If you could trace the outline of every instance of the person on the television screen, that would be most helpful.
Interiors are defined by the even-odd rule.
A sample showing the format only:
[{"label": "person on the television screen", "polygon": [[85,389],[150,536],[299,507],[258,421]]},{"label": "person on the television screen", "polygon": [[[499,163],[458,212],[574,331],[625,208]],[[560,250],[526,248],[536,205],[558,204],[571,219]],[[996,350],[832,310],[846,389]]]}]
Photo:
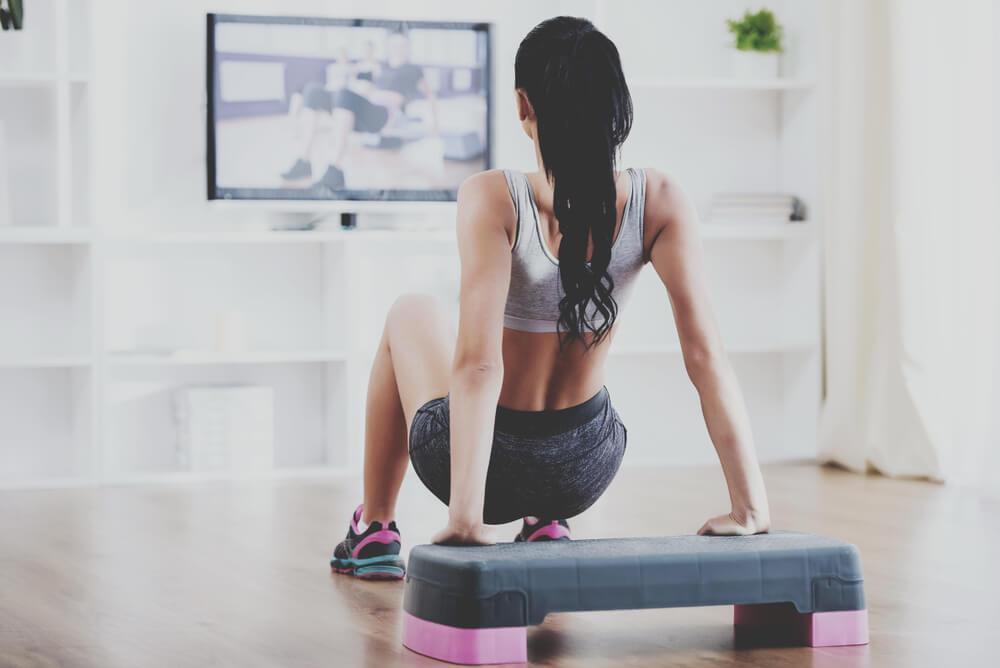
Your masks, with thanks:
[{"label": "person on the television screen", "polygon": [[[394,32],[386,39],[387,63],[372,70],[363,62],[353,68],[353,76],[346,81],[308,84],[303,89],[303,107],[297,117],[303,125],[302,140],[296,162],[280,176],[288,182],[312,178],[314,174],[311,156],[321,135],[319,131],[322,120],[326,132],[323,137],[329,141],[326,168],[313,186],[327,192],[343,189],[346,183],[343,161],[351,132],[380,134],[403,117],[407,105],[414,100],[424,98],[430,102],[430,134],[437,134],[436,99],[422,67],[410,62],[410,40],[404,32]],[[371,76],[371,86],[351,85],[354,78],[366,83]]]},{"label": "person on the television screen", "polygon": [[381,67],[376,58],[376,48],[374,42],[370,40],[365,43],[363,56],[358,62],[355,69],[355,78],[359,81],[363,81],[374,82],[376,77],[381,72]]}]

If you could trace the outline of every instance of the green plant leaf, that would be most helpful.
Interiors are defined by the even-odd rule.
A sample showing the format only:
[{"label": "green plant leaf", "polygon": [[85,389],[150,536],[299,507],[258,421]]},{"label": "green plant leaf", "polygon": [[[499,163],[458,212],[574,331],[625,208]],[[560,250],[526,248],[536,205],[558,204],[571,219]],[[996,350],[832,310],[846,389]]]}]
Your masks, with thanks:
[{"label": "green plant leaf", "polygon": [[8,0],[8,4],[10,8],[11,22],[15,30],[21,30],[23,26],[24,13],[23,0]]},{"label": "green plant leaf", "polygon": [[765,52],[779,52],[783,50],[782,43],[782,28],[771,11],[764,8],[755,13],[746,11],[740,20],[734,20],[730,19],[726,21],[728,30],[735,36],[734,46],[739,50]]}]

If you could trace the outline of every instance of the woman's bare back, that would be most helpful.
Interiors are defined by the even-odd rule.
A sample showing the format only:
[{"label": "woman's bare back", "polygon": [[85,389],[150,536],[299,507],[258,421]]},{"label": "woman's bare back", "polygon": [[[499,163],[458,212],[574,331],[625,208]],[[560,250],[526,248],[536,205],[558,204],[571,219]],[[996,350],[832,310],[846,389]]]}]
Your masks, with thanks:
[{"label": "woman's bare back", "polygon": [[[505,328],[503,334],[504,377],[499,404],[507,408],[529,411],[555,410],[581,404],[596,394],[604,384],[604,365],[615,329],[602,342],[588,349],[581,341],[572,341],[561,347],[558,334],[529,332]],[[542,174],[537,172],[527,175],[534,194],[543,240],[552,255],[556,256],[561,238],[557,221],[553,213],[552,190]],[[621,171],[616,177],[617,201],[616,239],[621,229],[624,207],[630,195],[629,178]]]}]

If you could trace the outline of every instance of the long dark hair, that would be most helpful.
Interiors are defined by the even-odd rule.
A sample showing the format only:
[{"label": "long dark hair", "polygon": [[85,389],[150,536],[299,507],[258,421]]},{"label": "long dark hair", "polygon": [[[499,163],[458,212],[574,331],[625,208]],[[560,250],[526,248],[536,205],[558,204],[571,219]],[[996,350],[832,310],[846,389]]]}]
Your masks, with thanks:
[{"label": "long dark hair", "polygon": [[[632,103],[616,46],[588,20],[571,17],[556,17],[538,24],[521,42],[515,60],[515,86],[524,91],[536,115],[539,148],[546,176],[554,185],[554,210],[562,237],[558,250],[560,277],[565,296],[560,300],[559,329],[565,341],[584,340],[586,331],[595,335],[590,345],[600,342],[611,329],[619,311],[613,294],[614,282],[608,271],[616,219],[615,165],[618,149],[630,132],[633,117]],[[593,241],[592,259],[587,263],[588,239]]]}]

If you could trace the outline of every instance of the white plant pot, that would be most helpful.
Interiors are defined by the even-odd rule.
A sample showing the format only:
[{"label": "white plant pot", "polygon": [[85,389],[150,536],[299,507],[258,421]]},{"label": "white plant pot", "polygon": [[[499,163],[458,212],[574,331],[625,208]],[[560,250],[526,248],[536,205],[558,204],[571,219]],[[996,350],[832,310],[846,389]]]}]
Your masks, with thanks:
[{"label": "white plant pot", "polygon": [[734,77],[740,79],[766,80],[778,78],[780,74],[780,52],[767,52],[745,51],[737,49],[732,49],[732,72]]}]

